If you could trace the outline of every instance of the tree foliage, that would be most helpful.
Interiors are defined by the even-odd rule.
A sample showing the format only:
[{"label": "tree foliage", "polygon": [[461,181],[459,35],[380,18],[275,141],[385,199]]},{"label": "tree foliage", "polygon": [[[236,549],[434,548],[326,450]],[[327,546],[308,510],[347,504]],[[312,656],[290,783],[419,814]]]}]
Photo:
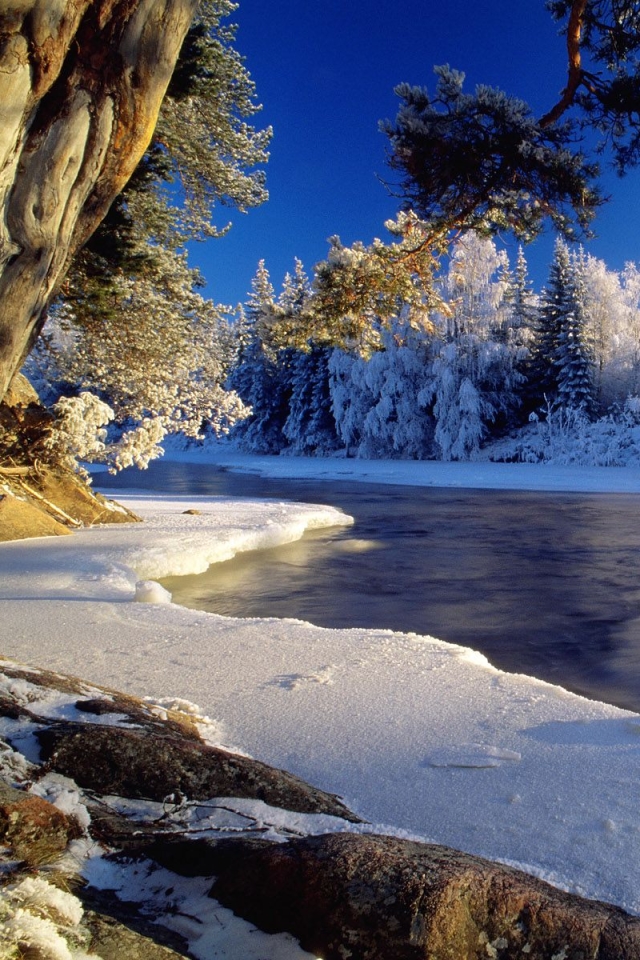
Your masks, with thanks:
[{"label": "tree foliage", "polygon": [[117,423],[158,420],[163,429],[151,431],[158,441],[166,431],[178,430],[195,437],[205,424],[221,431],[247,412],[236,395],[223,390],[231,359],[230,310],[200,296],[201,276],[189,268],[183,243],[225,233],[212,224],[215,206],[234,206],[243,212],[267,199],[264,174],[258,166],[266,161],[271,130],[256,130],[246,121],[259,110],[252,81],[234,45],[235,28],[222,23],[238,6],[228,0],[204,0],[185,40],[163,104],[151,144],[124,191],[117,198],[103,222],[73,262],[60,297],[54,305],[48,330],[29,367],[49,368],[49,377],[75,391],[94,391],[111,405]]},{"label": "tree foliage", "polygon": [[414,213],[401,213],[396,220],[387,221],[385,226],[398,239],[387,244],[377,238],[368,246],[358,242],[346,248],[337,236],[330,238],[330,248],[327,259],[316,265],[311,309],[308,313],[311,326],[308,333],[320,345],[338,345],[359,350],[365,354],[379,345],[379,326],[394,318],[404,305],[412,322],[418,325],[429,324],[428,311],[441,302],[434,289],[433,278],[439,262],[437,254],[425,240],[425,226]]},{"label": "tree foliage", "polygon": [[414,210],[428,225],[434,237],[446,236],[451,229],[485,231],[510,230],[523,240],[532,240],[550,218],[557,230],[568,236],[573,235],[573,219],[586,230],[601,199],[593,184],[598,168],[572,146],[572,127],[567,122],[546,127],[536,120],[527,104],[488,86],[478,86],[473,94],[463,90],[464,74],[445,66],[435,68],[438,81],[434,96],[424,88],[402,84],[395,89],[402,102],[395,123],[385,122],[382,126],[390,141],[389,167],[402,175],[396,187],[406,208]]},{"label": "tree foliage", "polygon": [[549,0],[547,5],[566,36],[567,83],[557,103],[537,119],[526,103],[488,86],[478,86],[472,94],[463,90],[464,74],[445,65],[435,69],[438,79],[434,95],[425,88],[401,84],[396,91],[402,102],[395,121],[381,124],[390,141],[389,167],[401,175],[396,188],[404,204],[428,222],[435,240],[452,230],[469,229],[492,231],[507,228],[525,240],[534,237],[549,219],[559,233],[569,238],[587,229],[602,199],[597,186],[598,166],[583,154],[579,141],[586,128],[599,131],[601,151],[609,149],[621,173],[640,161],[640,14],[636,5],[625,0]]}]

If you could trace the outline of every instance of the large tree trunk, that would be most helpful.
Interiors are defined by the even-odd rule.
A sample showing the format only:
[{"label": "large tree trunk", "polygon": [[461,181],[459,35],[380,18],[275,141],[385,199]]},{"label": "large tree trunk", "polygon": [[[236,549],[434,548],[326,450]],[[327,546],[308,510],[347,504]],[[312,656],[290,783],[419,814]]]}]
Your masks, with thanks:
[{"label": "large tree trunk", "polygon": [[93,232],[139,162],[152,136],[159,109],[183,41],[199,0],[0,0],[0,401],[43,324],[47,306],[60,285],[71,257]]}]

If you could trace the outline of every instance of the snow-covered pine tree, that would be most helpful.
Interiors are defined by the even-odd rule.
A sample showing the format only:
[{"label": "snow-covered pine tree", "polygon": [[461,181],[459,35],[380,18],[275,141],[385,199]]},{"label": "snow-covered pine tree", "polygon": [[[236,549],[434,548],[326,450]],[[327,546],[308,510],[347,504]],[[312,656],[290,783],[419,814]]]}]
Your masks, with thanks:
[{"label": "snow-covered pine tree", "polygon": [[283,432],[289,444],[288,452],[298,455],[315,455],[335,451],[340,445],[332,409],[329,365],[332,348],[312,347],[306,351],[296,350],[291,357],[289,411]]},{"label": "snow-covered pine tree", "polygon": [[344,446],[347,456],[358,456],[362,437],[363,423],[375,400],[366,382],[367,361],[358,353],[335,348],[329,357],[330,390],[333,415],[337,432]]},{"label": "snow-covered pine tree", "polygon": [[493,423],[507,424],[519,402],[518,392],[521,376],[516,368],[517,348],[504,338],[505,294],[507,285],[504,279],[505,255],[499,254],[492,240],[469,233],[456,244],[445,282],[447,308],[439,320],[440,345],[435,347],[430,376],[419,396],[422,406],[432,409],[436,422],[435,439],[443,459],[468,459],[474,456]]},{"label": "snow-covered pine tree", "polygon": [[538,412],[556,400],[558,392],[557,368],[555,362],[563,322],[572,309],[572,271],[570,254],[567,245],[562,239],[558,238],[555,244],[548,282],[541,295],[540,308],[531,345],[531,355],[525,369],[526,383],[523,391],[525,398],[525,413],[529,414]]},{"label": "snow-covered pine tree", "polygon": [[244,342],[238,356],[237,362],[228,379],[228,386],[235,391],[251,410],[251,415],[237,425],[234,433],[245,450],[260,453],[277,453],[287,444],[281,432],[287,417],[288,399],[283,390],[283,364],[274,340],[277,312],[274,289],[265,262],[261,259],[251,285],[251,291],[244,310],[245,324],[242,334]]},{"label": "snow-covered pine tree", "polygon": [[389,322],[381,332],[381,349],[373,353],[366,363],[364,370],[364,379],[371,398],[371,405],[362,422],[358,455],[368,458],[426,459],[433,455],[433,418],[417,401],[428,375],[432,335],[412,325],[409,318],[410,310],[406,309],[393,322]]},{"label": "snow-covered pine tree", "polygon": [[520,244],[518,251],[514,270],[510,276],[509,281],[505,294],[505,302],[507,310],[508,340],[518,347],[528,347],[532,339],[538,316],[538,299],[533,291],[533,287],[528,274],[528,267],[523,248]]},{"label": "snow-covered pine tree", "polygon": [[591,420],[595,410],[593,375],[593,353],[588,339],[587,318],[585,307],[585,259],[580,252],[570,258],[570,275],[567,301],[568,309],[559,319],[558,341],[553,355],[557,384],[557,402],[561,408],[577,412]]}]

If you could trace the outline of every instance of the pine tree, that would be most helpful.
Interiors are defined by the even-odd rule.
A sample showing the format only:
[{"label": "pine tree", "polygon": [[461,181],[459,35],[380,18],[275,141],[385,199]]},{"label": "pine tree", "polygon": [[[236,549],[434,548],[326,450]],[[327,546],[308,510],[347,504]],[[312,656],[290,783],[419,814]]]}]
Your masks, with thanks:
[{"label": "pine tree", "polygon": [[571,261],[569,251],[565,242],[558,238],[555,243],[553,260],[551,264],[548,283],[542,293],[538,320],[531,346],[531,356],[526,368],[527,383],[524,392],[526,399],[526,413],[536,413],[547,404],[555,401],[558,393],[558,383],[557,368],[555,363],[563,322],[573,308],[572,302]]},{"label": "pine tree", "polygon": [[515,267],[506,291],[505,296],[508,308],[508,339],[518,347],[529,347],[538,318],[538,304],[528,274],[528,266],[524,253],[523,247],[519,245]]},{"label": "pine tree", "polygon": [[244,308],[245,324],[241,332],[244,343],[239,353],[237,362],[228,379],[228,386],[235,391],[251,410],[250,416],[237,426],[234,432],[245,449],[255,452],[266,453],[278,452],[284,444],[281,431],[284,420],[280,410],[281,402],[277,360],[277,350],[273,347],[271,334],[276,305],[274,289],[265,262],[261,259],[251,284],[251,291]]},{"label": "pine tree", "polygon": [[289,443],[289,452],[300,455],[309,455],[327,453],[337,449],[340,445],[333,416],[330,383],[329,362],[332,350],[327,348],[313,347],[307,351],[297,350],[293,355],[291,363],[291,392],[289,402],[289,413],[282,432]]},{"label": "pine tree", "polygon": [[568,311],[559,318],[560,322],[557,345],[554,352],[554,365],[556,370],[557,388],[557,401],[561,408],[579,412],[590,419],[594,415],[595,406],[593,380],[593,355],[588,342],[587,323],[585,308],[585,266],[584,257],[576,255],[572,258],[569,285],[567,293]]},{"label": "pine tree", "polygon": [[310,287],[302,263],[296,259],[294,274],[287,274],[278,300],[264,262],[260,260],[246,307],[246,343],[228,383],[252,409],[251,416],[238,426],[237,434],[243,447],[254,452],[277,453],[286,447],[288,438],[284,429],[290,415],[290,403],[295,372],[304,361],[298,357],[299,350],[294,346],[300,339],[299,330],[310,293]]}]

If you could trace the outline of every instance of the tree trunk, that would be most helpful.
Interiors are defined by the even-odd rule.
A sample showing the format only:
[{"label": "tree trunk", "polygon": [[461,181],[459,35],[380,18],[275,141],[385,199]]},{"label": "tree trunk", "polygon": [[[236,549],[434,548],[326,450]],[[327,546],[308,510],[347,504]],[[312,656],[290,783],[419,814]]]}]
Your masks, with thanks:
[{"label": "tree trunk", "polygon": [[70,259],[93,232],[141,159],[154,131],[158,112],[198,0],[0,0],[0,402],[41,328],[48,304],[61,284]]}]

